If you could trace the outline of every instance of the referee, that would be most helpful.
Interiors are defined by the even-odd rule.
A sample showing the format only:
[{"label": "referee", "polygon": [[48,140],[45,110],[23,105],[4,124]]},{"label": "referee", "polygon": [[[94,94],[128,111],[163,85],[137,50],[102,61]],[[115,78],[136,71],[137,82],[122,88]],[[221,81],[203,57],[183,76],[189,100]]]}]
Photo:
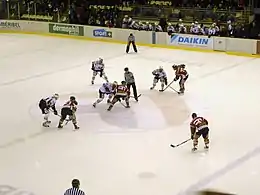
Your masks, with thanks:
[{"label": "referee", "polygon": [[81,190],[79,189],[80,183],[81,182],[77,179],[73,179],[72,182],[72,188],[67,189],[64,194],[65,195],[85,195],[85,193]]},{"label": "referee", "polygon": [[138,101],[137,88],[136,90],[135,79],[133,73],[128,70],[130,69],[126,67],[124,70],[125,71],[124,76],[125,80],[127,84],[127,89],[128,87],[129,91],[131,86],[133,88],[133,92],[135,100]]},{"label": "referee", "polygon": [[132,45],[134,50],[137,54],[137,48],[135,42],[135,36],[131,33],[128,38],[128,41],[126,49],[126,53],[128,53],[130,48],[131,43]]}]

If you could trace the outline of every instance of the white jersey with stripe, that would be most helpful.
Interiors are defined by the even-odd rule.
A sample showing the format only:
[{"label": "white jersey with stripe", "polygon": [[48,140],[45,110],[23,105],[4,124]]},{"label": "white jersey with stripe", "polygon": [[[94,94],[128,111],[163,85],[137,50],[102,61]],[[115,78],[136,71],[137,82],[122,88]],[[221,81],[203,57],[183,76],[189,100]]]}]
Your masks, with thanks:
[{"label": "white jersey with stripe", "polygon": [[156,77],[160,79],[160,78],[164,78],[167,77],[166,72],[163,70],[157,69],[153,71],[152,74],[156,76]]},{"label": "white jersey with stripe", "polygon": [[104,84],[100,87],[99,91],[104,94],[110,94],[114,92],[113,88],[113,84],[109,83],[102,83]]},{"label": "white jersey with stripe", "polygon": [[48,107],[54,107],[56,103],[56,98],[52,97],[54,96],[49,96],[51,97],[48,97],[44,99]]},{"label": "white jersey with stripe", "polygon": [[100,62],[101,61],[97,60],[93,62],[92,61],[94,71],[100,71],[104,70],[104,63],[100,63]]}]

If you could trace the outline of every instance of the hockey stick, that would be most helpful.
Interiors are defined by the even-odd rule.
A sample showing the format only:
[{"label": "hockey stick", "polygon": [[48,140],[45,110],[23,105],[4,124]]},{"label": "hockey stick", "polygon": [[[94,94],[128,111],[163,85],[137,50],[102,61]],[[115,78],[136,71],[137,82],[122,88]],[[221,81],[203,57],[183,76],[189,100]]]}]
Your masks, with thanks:
[{"label": "hockey stick", "polygon": [[181,93],[172,87],[170,85],[169,88],[170,88],[177,93],[179,94]]},{"label": "hockey stick", "polygon": [[173,80],[161,91],[165,91],[167,88],[171,87],[171,84],[175,81]]},{"label": "hockey stick", "polygon": [[119,101],[122,106],[126,108],[127,108],[126,105],[125,105],[120,101]]},{"label": "hockey stick", "polygon": [[192,138],[188,139],[176,145],[171,144],[170,146],[174,148],[177,147],[178,147],[191,140],[193,139],[190,139]]}]

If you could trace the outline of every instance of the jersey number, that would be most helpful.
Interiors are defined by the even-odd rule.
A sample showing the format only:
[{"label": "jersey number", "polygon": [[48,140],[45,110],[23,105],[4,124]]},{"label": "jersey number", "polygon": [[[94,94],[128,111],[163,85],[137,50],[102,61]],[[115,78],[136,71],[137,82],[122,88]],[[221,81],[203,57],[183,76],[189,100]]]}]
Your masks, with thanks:
[{"label": "jersey number", "polygon": [[196,126],[200,125],[203,121],[203,119],[202,118],[198,118],[193,121],[193,122]]}]

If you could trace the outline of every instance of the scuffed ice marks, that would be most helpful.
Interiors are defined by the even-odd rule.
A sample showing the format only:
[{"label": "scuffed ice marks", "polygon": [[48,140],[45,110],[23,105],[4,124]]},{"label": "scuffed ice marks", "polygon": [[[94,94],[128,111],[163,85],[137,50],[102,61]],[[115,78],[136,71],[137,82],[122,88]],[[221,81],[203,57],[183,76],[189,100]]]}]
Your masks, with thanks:
[{"label": "scuffed ice marks", "polygon": [[32,192],[20,189],[17,188],[10,185],[0,185],[0,195],[37,195]]}]

